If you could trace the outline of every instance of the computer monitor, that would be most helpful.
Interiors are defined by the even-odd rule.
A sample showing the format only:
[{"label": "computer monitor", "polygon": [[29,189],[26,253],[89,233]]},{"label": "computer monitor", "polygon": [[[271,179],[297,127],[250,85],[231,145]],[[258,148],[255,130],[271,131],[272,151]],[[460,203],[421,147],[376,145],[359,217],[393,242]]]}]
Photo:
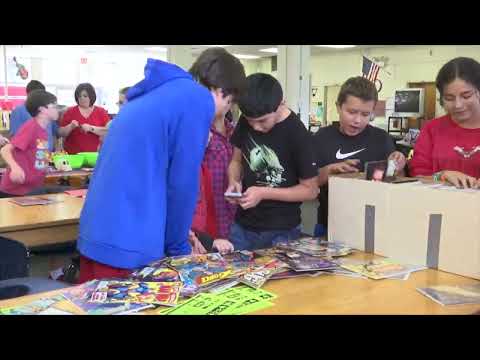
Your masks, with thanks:
[{"label": "computer monitor", "polygon": [[407,89],[396,90],[395,92],[394,115],[400,117],[422,117],[424,114],[424,89],[418,88],[411,88]]}]

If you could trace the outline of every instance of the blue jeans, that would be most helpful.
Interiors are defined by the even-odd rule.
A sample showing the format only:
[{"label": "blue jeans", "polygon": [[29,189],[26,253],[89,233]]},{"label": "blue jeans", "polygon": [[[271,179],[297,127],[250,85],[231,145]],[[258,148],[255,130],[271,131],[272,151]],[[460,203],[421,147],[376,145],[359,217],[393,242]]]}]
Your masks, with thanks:
[{"label": "blue jeans", "polygon": [[253,250],[271,247],[277,243],[282,242],[286,242],[297,239],[301,236],[301,229],[300,225],[292,229],[288,230],[261,231],[259,232],[247,230],[237,223],[234,223],[231,228],[229,239],[232,243],[234,247],[234,250]]},{"label": "blue jeans", "polygon": [[314,236],[317,237],[321,237],[326,235],[327,233],[327,228],[321,224],[316,224],[314,231]]}]

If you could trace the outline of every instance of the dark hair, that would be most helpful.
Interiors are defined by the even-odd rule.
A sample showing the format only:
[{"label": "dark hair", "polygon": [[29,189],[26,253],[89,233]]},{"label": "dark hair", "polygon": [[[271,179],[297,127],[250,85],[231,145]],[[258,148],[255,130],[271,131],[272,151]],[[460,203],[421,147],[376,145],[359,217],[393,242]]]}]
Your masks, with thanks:
[{"label": "dark hair", "polygon": [[79,104],[79,99],[81,92],[85,90],[87,93],[89,97],[90,101],[90,107],[91,105],[92,107],[96,100],[96,93],[94,87],[89,83],[82,83],[77,86],[77,87],[74,94],[76,103]]},{"label": "dark hair", "polygon": [[50,104],[56,104],[57,100],[56,96],[44,90],[33,90],[27,97],[25,104],[27,111],[34,117],[38,115],[40,111],[39,110],[40,107],[46,107]]},{"label": "dark hair", "polygon": [[240,96],[244,89],[246,76],[242,63],[235,57],[224,49],[216,47],[217,48],[210,48],[202,52],[190,69],[189,71],[195,80],[210,89],[222,89],[224,97],[232,95],[235,100]]},{"label": "dark hair", "polygon": [[269,74],[261,73],[256,73],[247,77],[247,85],[246,90],[239,100],[239,107],[243,115],[252,118],[257,118],[276,111],[283,100],[283,93],[282,88],[278,80]]},{"label": "dark hair", "polygon": [[372,101],[376,104],[378,100],[378,93],[374,83],[367,79],[360,76],[349,78],[341,87],[340,91],[337,98],[337,105],[341,107],[346,100],[348,96],[353,96],[359,98],[365,102]]},{"label": "dark hair", "polygon": [[119,92],[120,94],[125,95],[126,95],[126,94],[130,88],[131,87],[126,87],[122,88]]},{"label": "dark hair", "polygon": [[436,86],[440,94],[440,104],[443,105],[442,96],[443,98],[444,87],[458,78],[473,85],[476,89],[480,90],[480,63],[471,58],[463,57],[459,57],[451,60],[442,66],[437,75],[436,80]]},{"label": "dark hair", "polygon": [[31,92],[35,90],[46,90],[45,86],[39,81],[37,80],[32,80],[27,84],[26,89],[27,96],[30,92]]}]

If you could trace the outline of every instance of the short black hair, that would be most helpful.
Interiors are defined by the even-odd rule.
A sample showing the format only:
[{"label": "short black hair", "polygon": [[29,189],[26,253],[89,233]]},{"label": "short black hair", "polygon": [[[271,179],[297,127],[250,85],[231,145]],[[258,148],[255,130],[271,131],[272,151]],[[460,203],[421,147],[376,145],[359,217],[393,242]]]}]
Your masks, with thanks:
[{"label": "short black hair", "polygon": [[27,84],[26,89],[27,96],[30,92],[31,92],[35,90],[46,90],[45,86],[39,81],[37,80],[32,80]]},{"label": "short black hair", "polygon": [[130,88],[131,87],[125,87],[121,89],[120,89],[119,93],[123,95],[127,95],[126,94]]},{"label": "short black hair", "polygon": [[27,111],[34,117],[38,115],[40,111],[39,108],[42,107],[46,107],[50,104],[56,104],[57,100],[56,96],[44,90],[33,90],[27,97],[25,104]]},{"label": "short black hair", "polygon": [[359,98],[365,102],[372,101],[376,104],[378,100],[378,92],[373,82],[361,76],[349,78],[341,87],[340,91],[337,98],[337,105],[341,107],[346,100],[348,96],[353,96]]},{"label": "short black hair", "polygon": [[246,78],[247,82],[246,92],[240,97],[238,105],[243,115],[252,118],[257,118],[276,111],[283,100],[283,91],[281,85],[277,79],[271,75],[263,73],[258,73],[250,75]]},{"label": "short black hair", "polygon": [[474,86],[478,90],[480,90],[480,63],[471,58],[463,57],[457,57],[444,64],[437,74],[436,81],[436,86],[440,94],[440,102],[443,106],[443,101],[442,99],[445,86],[449,84],[458,78]]},{"label": "short black hair", "polygon": [[92,107],[96,100],[96,93],[94,87],[89,83],[82,83],[77,86],[77,87],[74,94],[76,103],[79,104],[79,99],[81,92],[85,90],[87,93],[89,97],[90,101],[90,107],[91,105]]},{"label": "short black hair", "polygon": [[246,77],[243,65],[237,58],[222,48],[217,47],[210,48],[202,52],[192,66],[189,71],[195,80],[210,89],[222,89],[224,97],[232,95],[235,101],[244,90]]}]

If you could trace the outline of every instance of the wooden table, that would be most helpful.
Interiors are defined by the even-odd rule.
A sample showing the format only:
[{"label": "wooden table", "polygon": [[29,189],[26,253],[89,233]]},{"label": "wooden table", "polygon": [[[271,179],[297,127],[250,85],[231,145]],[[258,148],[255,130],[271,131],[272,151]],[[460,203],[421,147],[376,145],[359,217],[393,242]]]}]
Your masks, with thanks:
[{"label": "wooden table", "polygon": [[84,199],[72,197],[65,194],[49,194],[41,197],[47,197],[60,201],[48,205],[28,206],[22,206],[11,203],[9,198],[0,199],[0,236],[16,240],[21,242],[30,248],[40,246],[70,242],[78,237],[78,224],[81,211],[84,203]]},{"label": "wooden table", "polygon": [[[365,315],[378,314],[428,315],[453,314],[471,314],[480,310],[480,305],[441,306],[414,290],[418,287],[437,285],[450,285],[475,284],[479,281],[434,270],[425,270],[411,274],[409,280],[380,280],[360,279],[331,275],[322,275],[315,278],[308,277],[269,281],[263,288],[278,295],[277,299],[273,300],[275,306],[253,313],[257,315],[307,315],[322,314],[326,315],[351,314]],[[56,291],[17,298],[0,302],[0,307],[6,307],[22,305],[42,297],[59,293],[63,290]],[[66,301],[58,307],[78,314],[82,314],[76,306]],[[374,256],[363,253],[359,253],[351,257],[359,259],[370,259]],[[146,310],[144,314],[151,314],[154,310]]]},{"label": "wooden table", "polygon": [[[76,187],[81,187],[86,185],[90,177],[93,173],[93,169],[89,168],[84,168],[86,169],[81,169],[69,171],[52,171],[47,173],[44,182],[45,185],[57,185],[61,184],[68,185]],[[0,168],[0,179],[6,171],[6,168]]]}]

